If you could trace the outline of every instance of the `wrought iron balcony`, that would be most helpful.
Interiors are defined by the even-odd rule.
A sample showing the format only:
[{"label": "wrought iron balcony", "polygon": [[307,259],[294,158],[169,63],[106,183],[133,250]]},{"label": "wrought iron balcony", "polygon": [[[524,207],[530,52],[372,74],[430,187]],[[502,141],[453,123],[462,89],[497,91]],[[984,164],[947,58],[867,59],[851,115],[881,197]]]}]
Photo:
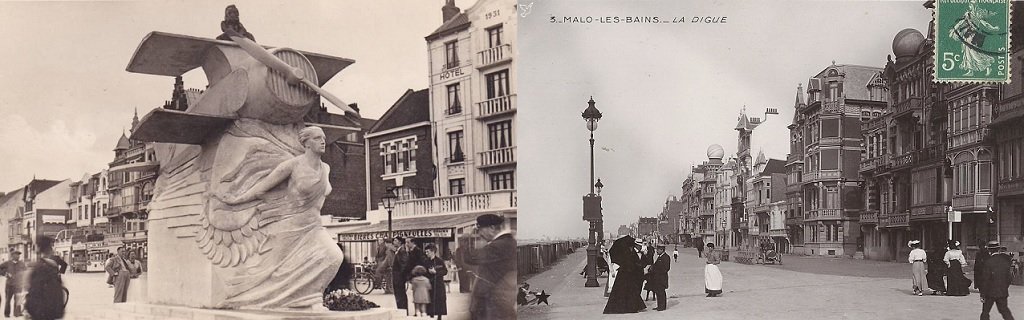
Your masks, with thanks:
[{"label": "wrought iron balcony", "polygon": [[888,221],[885,227],[909,227],[909,223],[910,211],[905,211],[905,212],[894,214],[888,215]]},{"label": "wrought iron balcony", "polygon": [[479,153],[480,159],[480,167],[483,168],[503,165],[514,164],[516,163],[516,158],[515,153],[516,149],[515,145],[510,147],[507,147],[490,150]]},{"label": "wrought iron balcony", "polygon": [[503,62],[509,61],[512,59],[511,48],[511,44],[504,44],[483,50],[478,53],[478,63],[477,68],[483,68]]},{"label": "wrought iron balcony", "polygon": [[863,224],[877,224],[878,222],[878,212],[873,210],[869,210],[871,211],[865,211],[861,212],[859,221]]},{"label": "wrought iron balcony", "polygon": [[509,113],[513,113],[517,110],[516,105],[516,94],[507,95],[493,98],[477,103],[478,109],[478,119],[482,119]]},{"label": "wrought iron balcony", "polygon": [[906,168],[914,164],[914,160],[916,153],[912,151],[895,156],[893,159],[892,164],[893,169],[901,169]]}]

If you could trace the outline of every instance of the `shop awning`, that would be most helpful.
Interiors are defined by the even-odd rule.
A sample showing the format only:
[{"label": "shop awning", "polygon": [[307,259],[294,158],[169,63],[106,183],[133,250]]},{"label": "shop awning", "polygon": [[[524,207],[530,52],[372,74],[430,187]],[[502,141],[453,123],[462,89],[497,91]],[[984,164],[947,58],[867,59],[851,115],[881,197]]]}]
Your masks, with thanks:
[{"label": "shop awning", "polygon": [[385,239],[395,236],[418,238],[449,238],[455,235],[455,228],[462,227],[475,224],[476,218],[481,213],[464,213],[458,214],[429,216],[392,220],[392,234],[387,233],[388,225],[386,220],[379,223],[347,230],[338,234],[338,241],[373,241],[377,239]]}]

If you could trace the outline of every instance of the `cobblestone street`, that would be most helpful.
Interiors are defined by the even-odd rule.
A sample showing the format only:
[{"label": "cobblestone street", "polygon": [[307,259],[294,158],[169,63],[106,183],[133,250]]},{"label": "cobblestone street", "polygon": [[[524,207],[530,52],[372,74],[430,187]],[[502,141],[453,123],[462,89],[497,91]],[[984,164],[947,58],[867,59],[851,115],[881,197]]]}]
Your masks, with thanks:
[{"label": "cobblestone street", "polygon": [[[705,297],[703,283],[703,259],[698,259],[694,249],[681,250],[679,260],[671,265],[668,310],[664,312],[653,311],[655,301],[648,301],[648,310],[638,314],[602,315],[606,299],[600,294],[607,280],[601,279],[602,288],[583,288],[585,279],[578,274],[585,264],[586,256],[582,249],[575,252],[549,270],[527,280],[534,290],[546,290],[550,295],[551,305],[519,307],[519,319],[610,319],[614,318],[635,319],[677,319],[681,317],[692,319],[905,319],[909,316],[920,319],[977,319],[980,313],[981,304],[976,290],[966,297],[927,296],[920,297],[911,295],[910,269],[907,264],[864,260],[795,256],[785,256],[783,266],[744,265],[733,262],[723,262],[720,267],[724,277],[724,295],[714,298]],[[1011,285],[1009,305],[1019,315],[1024,314],[1024,287]],[[993,308],[992,319],[1000,319],[997,311]]]}]

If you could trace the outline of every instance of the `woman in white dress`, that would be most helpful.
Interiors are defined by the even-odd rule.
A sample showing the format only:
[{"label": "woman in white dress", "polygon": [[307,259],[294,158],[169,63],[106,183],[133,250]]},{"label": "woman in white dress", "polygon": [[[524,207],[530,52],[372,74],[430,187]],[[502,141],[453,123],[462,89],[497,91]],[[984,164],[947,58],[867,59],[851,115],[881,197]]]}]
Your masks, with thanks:
[{"label": "woman in white dress", "polygon": [[713,243],[708,243],[705,252],[706,262],[704,276],[705,274],[705,290],[707,294],[707,297],[714,297],[720,295],[722,291],[723,278],[718,266],[721,262],[720,253],[715,247]]}]

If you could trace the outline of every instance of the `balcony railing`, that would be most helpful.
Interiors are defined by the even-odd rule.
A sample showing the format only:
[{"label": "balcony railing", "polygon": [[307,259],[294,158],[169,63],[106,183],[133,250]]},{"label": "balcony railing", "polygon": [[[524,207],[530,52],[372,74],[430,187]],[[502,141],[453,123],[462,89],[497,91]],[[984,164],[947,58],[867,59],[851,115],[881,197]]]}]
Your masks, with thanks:
[{"label": "balcony railing", "polygon": [[986,127],[978,127],[967,131],[951,134],[947,140],[947,148],[951,149],[975,144],[981,142],[988,134],[990,130]]},{"label": "balcony railing", "polygon": [[986,209],[993,204],[991,193],[976,193],[974,194],[954,196],[952,200],[952,206],[954,210],[971,211],[981,211]]},{"label": "balcony railing", "polygon": [[500,62],[509,61],[512,57],[510,44],[503,44],[498,46],[482,50],[478,54],[479,61],[478,68],[483,68]]},{"label": "balcony railing", "polygon": [[479,153],[480,159],[480,167],[489,167],[516,163],[515,151],[517,147],[512,146],[481,152]]},{"label": "balcony railing", "polygon": [[836,170],[826,170],[823,171],[808,172],[804,174],[803,179],[804,182],[812,182],[820,180],[839,179],[841,176],[841,172]]},{"label": "balcony railing", "polygon": [[898,155],[893,158],[893,168],[898,169],[908,167],[914,163],[915,152],[911,151],[903,154]]},{"label": "balcony railing", "polygon": [[862,130],[868,132],[887,127],[888,120],[885,116],[879,117],[873,118],[867,122],[862,124]]},{"label": "balcony railing", "polygon": [[826,219],[831,220],[838,219],[842,218],[843,209],[818,209],[814,210],[809,210],[805,212],[805,220],[813,220]]},{"label": "balcony railing", "polygon": [[450,213],[464,213],[517,208],[517,192],[514,190],[500,190],[469,194],[418,199],[406,201],[398,201],[393,212],[395,217],[409,217],[423,215]]},{"label": "balcony railing", "polygon": [[516,111],[516,94],[512,94],[493,98],[477,103],[479,109],[478,118],[485,118],[502,114],[509,113]]},{"label": "balcony railing", "polygon": [[836,114],[842,114],[844,111],[845,103],[844,99],[839,99],[837,100],[833,100],[825,101],[822,105],[822,109],[823,113]]},{"label": "balcony railing", "polygon": [[1003,180],[998,182],[998,189],[1001,195],[1005,194],[1008,195],[1015,195],[1024,194],[1024,179],[1020,178],[1009,180]]},{"label": "balcony railing", "polygon": [[860,219],[859,219],[861,223],[870,224],[877,224],[878,222],[878,212],[876,211],[863,211],[860,215]]},{"label": "balcony railing", "polygon": [[915,164],[943,159],[944,155],[944,149],[941,145],[935,144],[937,145],[932,145],[925,148],[921,149],[915,151],[916,155],[914,160]]},{"label": "balcony railing", "polygon": [[922,109],[923,103],[923,99],[919,97],[912,97],[898,103],[893,106],[893,117],[899,117],[907,114],[911,114],[908,112],[918,111]]},{"label": "balcony railing", "polygon": [[842,214],[843,210],[841,209],[820,209],[819,212],[819,217],[825,219],[837,219],[842,217]]},{"label": "balcony railing", "polygon": [[140,230],[136,231],[125,231],[123,234],[123,240],[130,241],[136,241],[143,240],[147,239],[148,234],[148,230]]},{"label": "balcony railing", "polygon": [[1000,123],[1020,117],[1024,115],[1024,96],[1019,96],[1016,98],[1011,98],[1012,100],[993,105],[993,123]]},{"label": "balcony railing", "polygon": [[918,220],[940,218],[944,219],[946,214],[945,205],[941,204],[932,204],[928,205],[918,206],[911,208],[911,220]]},{"label": "balcony railing", "polygon": [[884,164],[888,161],[887,155],[883,155],[868,159],[862,161],[860,165],[860,170],[861,172],[873,170],[878,168]]},{"label": "balcony railing", "polygon": [[906,211],[902,213],[894,214],[888,216],[888,223],[885,225],[888,227],[905,227],[909,226],[910,211]]},{"label": "balcony railing", "polygon": [[103,214],[106,216],[115,216],[119,215],[122,211],[121,207],[119,206],[111,206],[113,207],[108,207],[105,213]]}]

